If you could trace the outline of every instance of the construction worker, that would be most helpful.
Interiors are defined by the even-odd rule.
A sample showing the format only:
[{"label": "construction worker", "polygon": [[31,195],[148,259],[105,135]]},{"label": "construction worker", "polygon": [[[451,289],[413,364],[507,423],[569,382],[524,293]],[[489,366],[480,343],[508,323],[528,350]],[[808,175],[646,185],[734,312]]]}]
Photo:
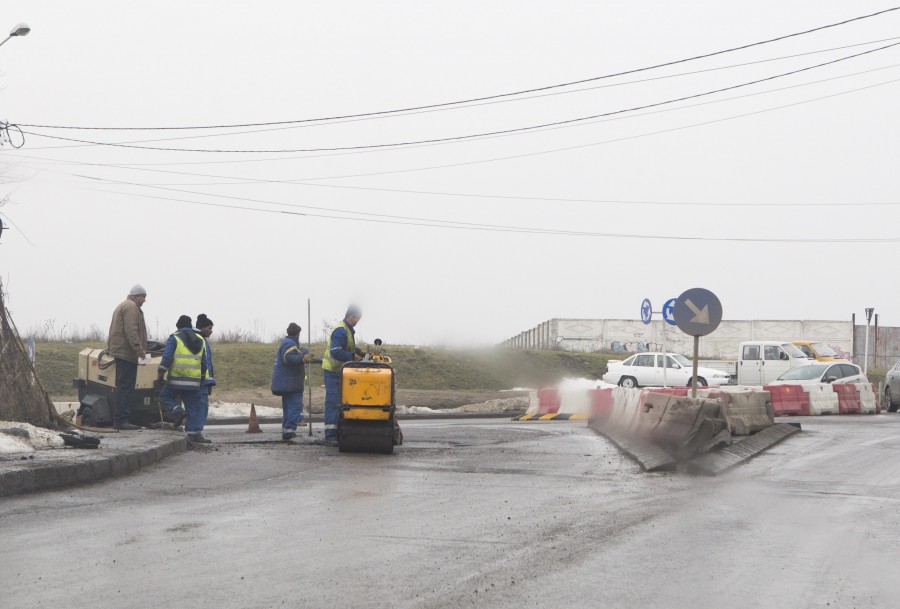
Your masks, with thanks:
[{"label": "construction worker", "polygon": [[287,336],[282,341],[276,354],[273,371],[271,387],[272,393],[282,397],[283,418],[282,427],[282,440],[289,441],[295,437],[297,426],[303,422],[303,395],[305,376],[305,364],[313,362],[313,356],[309,350],[299,344],[299,335],[302,329],[298,324],[291,322],[286,329]]},{"label": "construction worker", "polygon": [[165,378],[166,383],[160,394],[160,398],[169,415],[169,419],[177,428],[187,416],[185,429],[189,441],[197,443],[211,443],[202,434],[200,391],[206,374],[205,341],[193,328],[192,320],[189,316],[181,315],[176,324],[177,330],[168,337],[161,362],[158,368],[158,378],[161,382]]},{"label": "construction worker", "polygon": [[344,319],[334,327],[330,335],[328,348],[323,359],[322,365],[324,372],[325,389],[324,424],[325,438],[323,443],[327,446],[337,446],[337,426],[340,412],[341,394],[341,383],[340,369],[343,364],[350,361],[360,361],[366,353],[355,346],[355,327],[361,318],[361,309],[354,305],[350,305],[347,310]]},{"label": "construction worker", "polygon": [[213,331],[214,324],[212,320],[208,318],[206,314],[202,313],[197,316],[195,327],[197,332],[203,337],[205,344],[206,375],[201,387],[200,394],[200,430],[204,428],[208,416],[209,404],[209,398],[216,383],[213,366],[211,349],[209,339]]},{"label": "construction worker", "polygon": [[135,388],[139,361],[147,356],[147,332],[143,313],[141,309],[147,297],[147,291],[139,284],[135,284],[124,301],[118,305],[113,313],[108,336],[107,351],[115,360],[116,379],[114,428],[121,430],[135,430],[141,428],[129,422],[131,398]]}]

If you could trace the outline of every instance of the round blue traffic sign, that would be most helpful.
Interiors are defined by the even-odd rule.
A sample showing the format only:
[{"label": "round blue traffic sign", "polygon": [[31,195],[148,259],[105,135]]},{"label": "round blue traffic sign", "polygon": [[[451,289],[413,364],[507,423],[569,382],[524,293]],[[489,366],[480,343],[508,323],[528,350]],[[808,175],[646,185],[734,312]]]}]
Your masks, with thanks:
[{"label": "round blue traffic sign", "polygon": [[650,324],[652,319],[652,306],[650,300],[645,298],[642,303],[641,308],[641,318],[644,324]]},{"label": "round blue traffic sign", "polygon": [[663,318],[665,322],[671,325],[676,325],[676,322],[674,318],[674,309],[677,298],[672,298],[667,300],[663,306],[662,313]]},{"label": "round blue traffic sign", "polygon": [[678,297],[674,307],[674,318],[677,326],[686,334],[693,336],[705,336],[716,329],[722,318],[722,305],[714,293],[702,288],[695,288],[686,291]]}]

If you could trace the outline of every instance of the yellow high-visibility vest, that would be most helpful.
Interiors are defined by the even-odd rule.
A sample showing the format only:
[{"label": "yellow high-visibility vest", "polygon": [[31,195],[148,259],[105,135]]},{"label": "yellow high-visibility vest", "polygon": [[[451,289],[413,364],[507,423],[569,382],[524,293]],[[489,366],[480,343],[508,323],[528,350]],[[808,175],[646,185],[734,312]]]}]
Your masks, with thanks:
[{"label": "yellow high-visibility vest", "polygon": [[344,320],[334,327],[329,337],[322,363],[323,369],[334,372],[340,369],[344,362],[340,362],[331,355],[331,343],[334,332],[340,328],[344,328],[347,335],[347,344],[345,350],[355,353],[356,348],[355,344],[354,333]]}]

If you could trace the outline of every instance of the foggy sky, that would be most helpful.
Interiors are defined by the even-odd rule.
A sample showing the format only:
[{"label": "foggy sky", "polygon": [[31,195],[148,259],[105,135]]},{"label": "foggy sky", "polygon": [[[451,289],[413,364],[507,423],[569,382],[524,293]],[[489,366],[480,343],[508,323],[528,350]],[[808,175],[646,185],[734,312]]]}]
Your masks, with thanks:
[{"label": "foggy sky", "polygon": [[[113,309],[135,282],[149,291],[144,310],[151,335],[166,336],[180,314],[207,313],[220,332],[238,328],[272,339],[294,320],[307,331],[307,300],[311,300],[314,337],[352,301],[363,307],[360,336],[401,344],[494,344],[550,318],[638,318],[641,300],[663,301],[695,286],[717,293],[727,319],[847,319],[874,306],[883,326],[900,325],[892,266],[899,242],[844,242],[849,239],[900,239],[896,170],[900,46],[726,92],[554,128],[448,143],[327,152],[178,152],[78,144],[38,135],[158,147],[263,151],[353,148],[502,131],[647,106],[770,77],[891,44],[900,24],[898,11],[831,29],[679,65],[457,107],[334,121],[188,131],[90,131],[27,127],[23,148],[0,147],[4,222],[15,226],[0,237],[0,270],[13,316],[23,334],[42,326],[106,330]],[[236,3],[159,1],[151,4],[12,0],[0,8],[0,32],[24,20],[34,31],[0,46],[0,117],[13,124],[108,127],[163,127],[274,123],[418,107],[546,87],[688,58],[801,31],[890,8],[890,2],[471,2],[271,2]]]}]

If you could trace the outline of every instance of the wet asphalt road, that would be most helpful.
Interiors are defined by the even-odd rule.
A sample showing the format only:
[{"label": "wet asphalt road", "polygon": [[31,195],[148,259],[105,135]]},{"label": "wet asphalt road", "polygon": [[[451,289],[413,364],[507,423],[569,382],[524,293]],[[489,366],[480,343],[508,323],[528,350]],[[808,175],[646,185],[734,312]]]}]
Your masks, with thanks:
[{"label": "wet asphalt road", "polygon": [[579,422],[518,423],[502,420],[408,422],[403,425],[407,443],[392,455],[349,455],[316,445],[264,442],[279,437],[271,425],[265,434],[247,435],[242,428],[209,428],[215,446],[172,457],[135,475],[85,487],[0,500],[0,606],[18,609],[41,607],[95,608],[230,607],[687,607],[714,608],[900,607],[900,579],[894,573],[900,535],[900,415],[802,418],[804,431],[721,478],[696,478],[681,474],[647,474]]}]

